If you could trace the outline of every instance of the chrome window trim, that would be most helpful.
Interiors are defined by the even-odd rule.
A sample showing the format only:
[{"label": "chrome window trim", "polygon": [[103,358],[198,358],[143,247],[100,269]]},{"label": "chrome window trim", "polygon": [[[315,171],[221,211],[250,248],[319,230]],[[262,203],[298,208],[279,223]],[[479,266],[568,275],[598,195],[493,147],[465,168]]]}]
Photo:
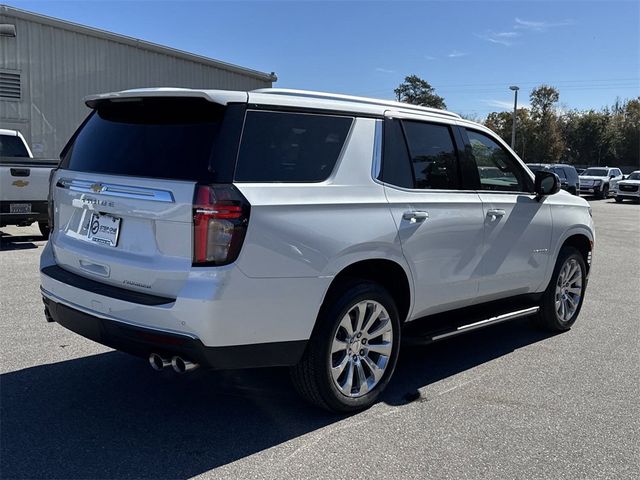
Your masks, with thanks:
[{"label": "chrome window trim", "polygon": [[372,165],[372,176],[374,180],[378,180],[381,172],[382,158],[382,131],[383,121],[379,119],[375,121],[374,140],[373,156]]},{"label": "chrome window trim", "polygon": [[537,196],[534,192],[509,191],[479,190],[455,190],[433,189],[411,189],[383,182],[383,181],[374,178],[374,181],[385,187],[390,188],[409,193],[464,193],[489,194],[487,193],[505,195],[507,194],[512,195],[518,195]]},{"label": "chrome window trim", "polygon": [[138,187],[91,181],[86,180],[62,178],[57,181],[56,186],[61,188],[65,188],[71,191],[116,197],[155,201],[160,202],[171,203],[175,202],[173,195],[170,191],[163,190],[144,187]]}]

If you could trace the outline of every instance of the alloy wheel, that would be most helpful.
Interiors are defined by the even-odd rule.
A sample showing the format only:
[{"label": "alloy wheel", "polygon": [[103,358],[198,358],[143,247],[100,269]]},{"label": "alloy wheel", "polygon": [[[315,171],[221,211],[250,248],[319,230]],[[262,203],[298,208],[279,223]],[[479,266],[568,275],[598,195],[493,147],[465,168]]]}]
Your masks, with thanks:
[{"label": "alloy wheel", "polygon": [[580,303],[583,290],[583,281],[582,268],[579,262],[574,258],[569,258],[565,262],[560,271],[556,285],[555,296],[555,309],[559,320],[563,322],[569,322],[575,314]]},{"label": "alloy wheel", "polygon": [[361,397],[375,388],[382,378],[388,366],[393,347],[393,329],[392,322],[386,309],[379,302],[371,300],[365,300],[354,304],[342,318],[335,331],[329,355],[331,374],[334,384],[343,395],[353,398]]}]

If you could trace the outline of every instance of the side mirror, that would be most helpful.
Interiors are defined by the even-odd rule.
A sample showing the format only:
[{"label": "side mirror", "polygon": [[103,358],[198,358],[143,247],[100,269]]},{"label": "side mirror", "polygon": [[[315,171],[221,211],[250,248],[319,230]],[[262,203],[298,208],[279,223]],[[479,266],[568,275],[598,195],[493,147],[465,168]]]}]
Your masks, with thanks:
[{"label": "side mirror", "polygon": [[547,171],[543,171],[541,170],[536,172],[535,177],[535,192],[539,198],[555,194],[560,190],[560,181],[558,176],[554,173]]},{"label": "side mirror", "polygon": [[608,178],[612,179],[616,177],[616,175],[612,175],[614,174],[610,175],[610,177]]}]

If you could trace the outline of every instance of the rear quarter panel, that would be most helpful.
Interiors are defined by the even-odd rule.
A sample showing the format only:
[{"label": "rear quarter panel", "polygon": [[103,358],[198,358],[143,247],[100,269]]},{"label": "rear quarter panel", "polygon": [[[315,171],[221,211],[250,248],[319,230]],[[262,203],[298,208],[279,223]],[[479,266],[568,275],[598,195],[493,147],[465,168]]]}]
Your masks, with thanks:
[{"label": "rear quarter panel", "polygon": [[344,148],[332,175],[325,182],[304,184],[266,183],[235,183],[251,205],[251,214],[246,239],[236,265],[249,277],[333,277],[345,267],[362,259],[383,258],[396,261],[407,270],[398,240],[396,227],[388,207],[383,187],[372,180],[375,119],[359,119],[355,121]]}]

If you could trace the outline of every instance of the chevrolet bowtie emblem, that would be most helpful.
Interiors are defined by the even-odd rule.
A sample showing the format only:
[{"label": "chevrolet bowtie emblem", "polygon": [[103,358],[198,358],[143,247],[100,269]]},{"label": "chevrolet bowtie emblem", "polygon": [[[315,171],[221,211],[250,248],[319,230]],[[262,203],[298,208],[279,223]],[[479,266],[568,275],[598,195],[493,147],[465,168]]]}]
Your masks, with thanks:
[{"label": "chevrolet bowtie emblem", "polygon": [[104,190],[104,186],[103,185],[99,183],[96,183],[91,185],[91,190],[96,193],[100,193]]},{"label": "chevrolet bowtie emblem", "polygon": [[29,181],[19,180],[15,180],[17,181],[12,182],[12,186],[13,185],[17,187],[24,187],[28,185],[29,183]]}]

